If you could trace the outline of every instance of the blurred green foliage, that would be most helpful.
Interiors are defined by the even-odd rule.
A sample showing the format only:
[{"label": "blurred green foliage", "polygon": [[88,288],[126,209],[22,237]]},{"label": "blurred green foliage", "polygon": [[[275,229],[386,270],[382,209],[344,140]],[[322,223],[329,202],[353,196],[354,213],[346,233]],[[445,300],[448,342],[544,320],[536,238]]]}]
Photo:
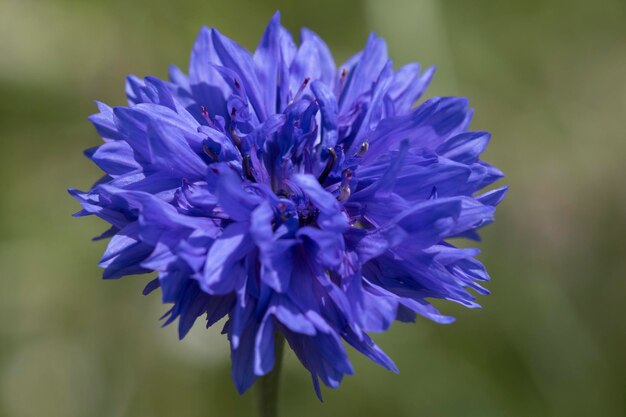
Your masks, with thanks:
[{"label": "blurred green foliage", "polygon": [[284,416],[580,416],[623,416],[626,412],[626,244],[625,134],[626,104],[626,4],[623,0],[583,1],[392,0],[295,2],[260,0],[201,1],[139,0],[0,0],[0,175],[3,180],[0,209],[0,415],[9,417],[224,416],[253,414],[251,394],[238,397],[231,383],[226,340],[216,330],[197,327],[183,343],[177,340],[174,326],[161,330],[157,319],[166,309],[157,296],[143,297],[139,294],[148,277],[131,277],[118,282],[102,282],[96,263],[106,243],[88,241],[105,227],[98,219],[73,220],[69,215],[79,207],[64,191],[69,186],[87,189],[99,173],[80,153],[100,140],[85,118],[95,111],[94,98],[115,105],[124,103],[123,77],[127,74],[165,76],[169,62],[185,68],[191,46],[200,25],[212,25],[252,49],[274,10],[282,9],[283,23],[295,33],[302,25],[315,29],[329,44],[339,62],[361,47],[372,29],[387,39],[396,65],[416,60],[439,68],[429,95],[466,95],[477,112],[473,127],[494,132],[486,159],[504,170],[512,190],[498,211],[498,221],[485,230],[482,259],[493,276],[492,295],[481,299],[483,310],[467,310],[443,303],[442,310],[459,318],[455,325],[440,326],[421,319],[414,325],[398,325],[375,339],[395,360],[402,373],[396,376],[353,354],[357,376],[347,378],[339,390],[325,390],[325,404],[317,402],[308,375],[291,354],[287,355],[281,397]]}]

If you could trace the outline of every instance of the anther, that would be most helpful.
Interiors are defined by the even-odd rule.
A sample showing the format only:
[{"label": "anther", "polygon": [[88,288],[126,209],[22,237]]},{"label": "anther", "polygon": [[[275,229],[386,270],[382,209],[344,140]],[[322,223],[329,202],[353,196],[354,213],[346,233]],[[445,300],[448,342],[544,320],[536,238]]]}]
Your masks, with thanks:
[{"label": "anther", "polygon": [[349,187],[350,186],[346,187],[340,187],[340,195],[337,197],[338,201],[342,202],[345,201],[350,197],[351,191]]},{"label": "anther", "polygon": [[437,187],[435,186],[433,186],[430,196],[428,198],[429,200],[436,199],[438,196]]},{"label": "anther", "polygon": [[346,201],[350,196],[351,193],[350,184],[349,184],[352,178],[352,171],[349,169],[345,169],[342,173],[342,181],[339,189],[341,194],[336,198],[341,202]]},{"label": "anther", "polygon": [[332,170],[336,162],[337,156],[336,152],[335,152],[334,148],[331,147],[327,148],[329,155],[325,166],[322,172],[318,178],[318,183],[323,184]]},{"label": "anther", "polygon": [[201,107],[201,114],[206,121],[207,121],[209,126],[214,127],[214,124],[212,119],[211,118],[207,108],[203,105]]},{"label": "anther", "polygon": [[348,168],[342,171],[342,180],[341,185],[343,186],[347,186],[351,180],[352,178],[352,173],[351,169]]},{"label": "anther", "polygon": [[237,90],[240,90],[241,88],[241,87],[237,79],[235,79],[237,78],[233,79],[234,85]]},{"label": "anther", "polygon": [[217,162],[218,161],[218,157],[213,150],[212,151],[206,143],[203,143],[202,147],[205,154],[211,158],[213,162]]},{"label": "anther", "polygon": [[365,155],[369,148],[369,144],[367,140],[361,144],[359,151],[357,151],[356,156],[358,157],[362,157]]},{"label": "anther", "polygon": [[308,84],[310,80],[310,77],[306,77],[303,81],[301,85],[295,95],[291,102],[293,102],[297,101],[304,90]]},{"label": "anther", "polygon": [[231,119],[230,124],[230,134],[233,141],[238,150],[241,151],[241,140],[240,138],[237,134],[234,127],[234,121],[236,114],[236,109],[237,108],[233,107],[230,114]]},{"label": "anther", "polygon": [[336,86],[335,87],[335,94],[339,97],[341,96],[347,77],[348,73],[348,69],[344,68],[343,68],[341,73],[340,78]]},{"label": "anther", "polygon": [[231,138],[232,138],[234,143],[237,148],[237,149],[241,150],[241,140],[240,138],[233,127],[231,127],[230,130]]},{"label": "anther", "polygon": [[252,169],[251,158],[249,154],[246,154],[243,159],[242,163],[242,167],[244,175],[248,180],[252,182],[256,182],[256,181],[254,177]]}]

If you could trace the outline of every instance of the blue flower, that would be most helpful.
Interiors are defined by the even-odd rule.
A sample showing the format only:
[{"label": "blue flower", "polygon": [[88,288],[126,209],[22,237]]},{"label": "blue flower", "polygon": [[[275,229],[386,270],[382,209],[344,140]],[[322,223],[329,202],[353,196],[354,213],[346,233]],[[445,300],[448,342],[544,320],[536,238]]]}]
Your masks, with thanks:
[{"label": "blue flower", "polygon": [[177,319],[181,339],[201,315],[209,327],[226,316],[224,331],[231,344],[233,380],[241,393],[274,367],[274,333],[281,334],[311,376],[319,396],[319,380],[333,389],[353,370],[342,341],[389,370],[398,370],[367,333],[385,331],[394,321],[411,322],[419,315],[442,324],[453,321],[430,304],[429,299],[447,299],[471,308],[479,306],[468,289],[487,295],[480,283],[489,278],[474,249],[458,248],[447,242],[449,238],[478,239],[477,229],[493,221],[495,207],[505,195],[506,186],[481,194],[477,192],[503,176],[500,170],[478,159],[491,138],[488,132],[468,130],[472,113],[465,98],[435,97],[416,105],[432,78],[433,68],[422,71],[418,64],[408,64],[395,72],[383,40],[372,33],[364,49],[337,68],[327,45],[313,32],[303,28],[299,47],[274,15],[253,55],[215,29],[202,28],[193,48],[188,75],[171,66],[169,82],[153,77],[127,77],[128,106],[112,107],[98,103],[99,113],[89,117],[105,143],[86,151],[86,155],[106,173],[88,192],[69,190],[84,208],[77,215],[96,215],[112,225],[100,238],[112,238],[100,262],[106,279],[156,271],[158,277],[147,285],[144,294],[160,288],[163,302],[174,304],[166,315],[168,324]]}]

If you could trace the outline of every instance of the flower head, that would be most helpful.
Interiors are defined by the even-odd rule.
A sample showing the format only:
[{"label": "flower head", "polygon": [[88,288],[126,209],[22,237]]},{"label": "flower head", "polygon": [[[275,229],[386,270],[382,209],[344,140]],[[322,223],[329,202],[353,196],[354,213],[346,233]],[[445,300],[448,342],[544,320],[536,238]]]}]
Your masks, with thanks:
[{"label": "flower head", "polygon": [[111,108],[98,102],[99,112],[90,118],[105,143],[86,151],[86,155],[106,173],[88,192],[69,190],[84,208],[77,215],[96,215],[112,225],[100,238],[111,238],[100,264],[106,279],[156,271],[159,276],[147,285],[144,294],[160,288],[164,303],[172,303],[165,323],[177,320],[181,339],[199,316],[205,316],[208,326],[227,316],[224,328],[231,344],[233,380],[241,393],[274,366],[274,333],[280,333],[310,373],[319,396],[319,378],[326,386],[337,387],[345,374],[353,374],[342,340],[380,365],[395,371],[396,367],[367,334],[386,330],[393,321],[413,322],[418,315],[440,323],[452,322],[427,301],[433,297],[477,307],[469,288],[481,294],[488,292],[478,283],[489,279],[484,267],[474,258],[478,250],[457,248],[445,240],[454,237],[477,239],[477,229],[493,220],[494,210],[506,192],[506,186],[477,196],[478,191],[502,177],[500,170],[478,159],[491,137],[488,132],[468,130],[472,113],[465,98],[433,98],[417,104],[433,74],[433,68],[422,71],[417,63],[394,70],[383,40],[372,33],[364,49],[337,68],[327,45],[312,31],[303,29],[299,47],[274,15],[253,55],[215,29],[202,28],[192,51],[188,76],[172,66],[169,83],[154,77],[128,77],[126,89],[129,105]]}]

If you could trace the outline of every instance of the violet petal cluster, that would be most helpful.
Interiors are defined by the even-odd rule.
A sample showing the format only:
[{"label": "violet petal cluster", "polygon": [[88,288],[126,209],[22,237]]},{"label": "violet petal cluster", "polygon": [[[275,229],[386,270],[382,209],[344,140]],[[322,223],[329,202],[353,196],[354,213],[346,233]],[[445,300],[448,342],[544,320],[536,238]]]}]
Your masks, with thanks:
[{"label": "violet petal cluster", "polygon": [[110,107],[98,102],[99,112],[90,117],[104,143],[85,152],[106,174],[88,191],[69,190],[84,208],[77,215],[96,215],[112,226],[98,238],[111,238],[100,264],[107,279],[142,273],[158,273],[143,292],[161,289],[162,301],[173,305],[166,315],[166,324],[177,320],[181,339],[201,315],[209,327],[226,317],[223,330],[231,344],[233,380],[240,394],[273,368],[275,335],[282,335],[312,377],[316,392],[320,395],[319,379],[328,387],[338,387],[344,375],[354,373],[343,341],[388,370],[398,371],[390,359],[367,334],[385,331],[394,321],[411,322],[419,315],[442,324],[453,321],[432,306],[428,299],[447,299],[471,308],[478,306],[472,293],[487,294],[481,283],[489,278],[474,249],[458,248],[447,242],[451,238],[478,239],[477,229],[493,221],[495,208],[505,195],[506,186],[481,194],[477,192],[504,176],[500,170],[478,159],[491,138],[488,132],[468,130],[472,113],[465,98],[439,97],[417,103],[431,80],[433,68],[423,70],[414,62],[394,71],[384,41],[372,33],[363,49],[338,68],[327,45],[314,32],[303,28],[298,46],[275,14],[253,55],[215,29],[202,28],[193,48],[188,75],[171,66],[169,81],[129,76],[126,87],[128,106]]}]

